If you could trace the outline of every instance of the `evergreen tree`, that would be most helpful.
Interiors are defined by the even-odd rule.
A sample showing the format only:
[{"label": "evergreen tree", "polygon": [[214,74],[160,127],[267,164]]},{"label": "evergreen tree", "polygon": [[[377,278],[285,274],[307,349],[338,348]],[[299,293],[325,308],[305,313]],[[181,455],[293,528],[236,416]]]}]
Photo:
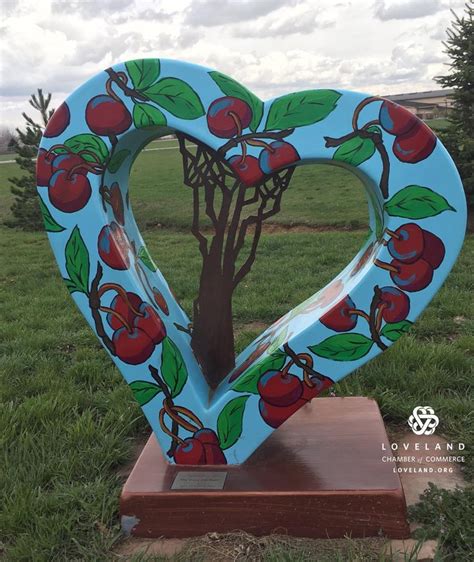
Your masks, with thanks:
[{"label": "evergreen tree", "polygon": [[451,28],[447,30],[448,39],[444,44],[450,60],[450,73],[435,79],[444,87],[454,89],[454,106],[450,119],[450,126],[440,135],[456,163],[462,179],[469,209],[473,209],[474,203],[474,18],[474,5],[471,1],[466,4],[464,15],[460,17],[453,12],[454,18]]},{"label": "evergreen tree", "polygon": [[36,157],[44,128],[54,111],[49,108],[51,100],[51,94],[44,96],[42,90],[38,89],[37,94],[33,94],[29,102],[33,108],[40,113],[40,124],[25,113],[22,114],[26,122],[25,129],[16,129],[18,136],[13,141],[13,146],[17,155],[16,161],[25,174],[20,177],[8,178],[12,184],[11,191],[15,197],[14,201],[11,207],[12,218],[5,222],[7,226],[19,228],[26,230],[40,230],[44,228],[36,186]]}]

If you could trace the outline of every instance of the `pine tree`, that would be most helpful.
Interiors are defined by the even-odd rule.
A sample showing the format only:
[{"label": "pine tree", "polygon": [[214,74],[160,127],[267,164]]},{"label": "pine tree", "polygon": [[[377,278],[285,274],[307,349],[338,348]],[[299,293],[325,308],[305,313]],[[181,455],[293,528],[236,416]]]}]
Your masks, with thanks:
[{"label": "pine tree", "polygon": [[472,209],[474,205],[474,18],[474,6],[473,2],[467,2],[465,9],[465,13],[460,17],[453,12],[454,18],[451,28],[447,30],[448,39],[444,44],[450,60],[450,72],[444,76],[435,78],[443,87],[454,89],[454,105],[450,120],[450,124],[446,131],[441,134],[442,139],[456,163],[461,176],[466,194],[468,207]]},{"label": "pine tree", "polygon": [[13,146],[17,155],[16,162],[25,173],[23,176],[10,178],[11,191],[15,197],[11,210],[13,217],[4,224],[10,227],[14,227],[26,230],[40,230],[44,228],[36,186],[36,176],[35,171],[37,154],[43,131],[53,112],[49,107],[51,100],[51,94],[44,96],[42,90],[38,89],[37,94],[33,94],[29,102],[33,108],[40,113],[41,122],[39,123],[25,113],[22,114],[26,122],[25,130],[16,128],[18,136],[13,142]]}]

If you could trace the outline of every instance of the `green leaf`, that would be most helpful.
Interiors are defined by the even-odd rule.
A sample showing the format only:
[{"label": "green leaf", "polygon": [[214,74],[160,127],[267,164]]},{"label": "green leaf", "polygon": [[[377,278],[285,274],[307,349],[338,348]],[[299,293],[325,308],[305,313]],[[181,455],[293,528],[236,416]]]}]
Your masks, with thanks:
[{"label": "green leaf", "polygon": [[143,94],[176,117],[188,120],[195,119],[201,117],[205,114],[204,108],[198,95],[193,88],[183,81],[176,78],[163,78],[142,92]]},{"label": "green leaf", "polygon": [[[107,159],[109,155],[109,152],[105,143],[99,136],[91,134],[80,134],[72,137],[65,141],[64,145],[69,148],[72,152],[77,153],[84,151],[90,152],[97,156],[98,161],[103,164]],[[96,162],[96,159],[90,154],[82,154],[82,157],[89,162]]]},{"label": "green leaf", "polygon": [[166,117],[159,109],[155,107],[150,104],[142,103],[136,103],[133,110],[133,118],[134,124],[136,128],[143,128],[155,126],[166,126],[167,122]]},{"label": "green leaf", "polygon": [[137,254],[139,259],[140,259],[147,268],[154,272],[157,270],[157,267],[153,261],[148,251],[145,246],[141,246],[139,249]]},{"label": "green leaf", "polygon": [[220,89],[225,95],[234,97],[244,101],[249,105],[252,111],[252,119],[249,125],[250,130],[254,132],[258,127],[262,119],[264,104],[258,97],[245,87],[233,79],[228,76],[216,71],[212,71],[208,73]]},{"label": "green leaf", "polygon": [[134,397],[138,402],[140,406],[143,406],[149,402],[158,394],[162,391],[160,387],[156,384],[147,381],[137,380],[139,381],[134,381],[129,385],[133,393]]},{"label": "green leaf", "polygon": [[253,365],[250,368],[245,374],[238,378],[236,382],[233,384],[232,389],[237,392],[248,392],[252,394],[258,394],[257,385],[261,375],[270,370],[281,370],[285,364],[286,354],[280,351],[276,351],[262,360],[257,362]]},{"label": "green leaf", "polygon": [[246,403],[249,397],[250,396],[240,396],[233,399],[226,404],[218,416],[217,425],[217,429],[220,445],[223,450],[227,449],[233,446],[241,436],[243,424],[243,417]]},{"label": "green leaf", "polygon": [[411,219],[421,219],[435,216],[447,210],[457,212],[448,202],[445,198],[429,188],[416,185],[411,185],[402,189],[386,202],[384,208],[389,215],[399,217]]},{"label": "green leaf", "polygon": [[369,338],[361,334],[355,333],[348,333],[346,334],[340,334],[332,336],[320,343],[308,348],[317,355],[324,358],[337,361],[352,361],[360,359],[368,354],[374,342]]},{"label": "green leaf", "polygon": [[70,294],[74,293],[75,292],[83,292],[74,282],[67,278],[65,278],[63,279]]},{"label": "green leaf", "polygon": [[397,341],[400,337],[408,332],[412,326],[412,322],[408,321],[409,320],[405,320],[400,322],[394,323],[389,323],[384,326],[380,334],[393,342]]},{"label": "green leaf", "polygon": [[165,337],[162,343],[161,373],[165,382],[169,388],[172,397],[174,398],[180,394],[187,380],[188,374],[187,369],[180,351],[174,342],[169,337]]},{"label": "green leaf", "polygon": [[148,87],[157,79],[160,73],[160,59],[148,59],[135,60],[124,63],[131,79],[135,89],[140,90],[146,89]]},{"label": "green leaf", "polygon": [[113,154],[110,160],[107,169],[112,173],[116,173],[119,169],[125,160],[131,153],[131,150],[123,149]]},{"label": "green leaf", "polygon": [[278,130],[314,124],[326,118],[336,108],[336,103],[342,94],[333,90],[309,90],[305,91],[289,94],[276,99],[272,103],[269,111],[265,127],[265,130]]},{"label": "green leaf", "polygon": [[45,226],[46,232],[61,232],[66,229],[60,225],[52,216],[49,210],[40,197],[39,198],[39,202],[40,208]]},{"label": "green leaf", "polygon": [[76,286],[76,290],[88,294],[89,278],[89,256],[87,248],[82,238],[78,227],[76,226],[73,230],[65,248],[65,255],[66,269],[71,282]]},{"label": "green leaf", "polygon": [[339,146],[333,155],[333,159],[339,161],[346,163],[353,166],[358,166],[365,161],[372,157],[375,151],[375,144],[373,140],[369,138],[362,138],[358,136],[348,140]]},{"label": "green leaf", "polygon": [[288,328],[287,326],[280,330],[280,331],[278,335],[271,343],[267,350],[267,353],[271,353],[275,350],[276,350],[280,347],[285,343],[287,339]]}]

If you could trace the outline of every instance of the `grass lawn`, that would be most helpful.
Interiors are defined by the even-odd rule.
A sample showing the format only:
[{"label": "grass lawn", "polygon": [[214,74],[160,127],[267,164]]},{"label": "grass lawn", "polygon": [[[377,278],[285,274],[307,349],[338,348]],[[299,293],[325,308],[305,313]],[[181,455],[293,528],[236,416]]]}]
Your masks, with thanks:
[{"label": "grass lawn", "polygon": [[[75,307],[59,274],[44,233],[26,233],[0,228],[0,315],[0,380],[1,490],[0,537],[8,560],[105,560],[111,558],[111,549],[121,538],[117,515],[121,479],[118,469],[133,456],[134,443],[149,431],[146,423],[128,388]],[[330,280],[356,252],[365,237],[367,211],[362,189],[355,177],[340,169],[319,166],[299,169],[275,221],[283,225],[302,224],[319,228],[275,230],[263,236],[253,271],[236,292],[234,304],[238,348],[242,350],[261,328]],[[474,337],[471,263],[474,258],[474,236],[467,238],[461,257],[446,284],[410,334],[335,389],[338,394],[361,394],[375,397],[390,428],[395,431],[404,425],[414,406],[429,403],[442,419],[438,433],[467,444],[466,474],[473,474],[472,380]],[[181,185],[177,151],[148,151],[139,157],[132,175],[132,203],[150,250],[188,313],[195,292],[200,264],[195,240],[182,229],[189,226],[188,192]],[[5,180],[15,171],[15,164],[0,165],[0,220],[6,218],[11,200]],[[304,560],[301,554],[270,545],[266,560]],[[336,554],[323,560],[354,560],[359,545],[348,542],[347,556]],[[460,553],[469,554],[469,536],[454,534]],[[462,505],[467,518],[472,505],[457,502],[447,517]],[[446,552],[454,552],[451,543],[446,543]]]}]

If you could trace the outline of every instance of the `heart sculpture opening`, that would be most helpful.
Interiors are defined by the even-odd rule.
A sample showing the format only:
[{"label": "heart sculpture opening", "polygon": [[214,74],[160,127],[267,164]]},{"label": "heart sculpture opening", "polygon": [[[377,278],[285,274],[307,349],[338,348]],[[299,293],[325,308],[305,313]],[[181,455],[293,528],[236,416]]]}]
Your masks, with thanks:
[{"label": "heart sculpture opening", "polygon": [[[185,464],[241,464],[273,430],[314,397],[381,352],[406,333],[446,278],[460,249],[467,217],[463,189],[453,162],[432,131],[408,111],[387,100],[335,89],[301,91],[264,102],[229,76],[201,67],[169,60],[147,59],[116,65],[83,84],[56,110],[44,133],[37,160],[37,181],[45,223],[59,267],[73,298],[132,389],[170,462]],[[371,234],[361,250],[332,282],[279,319],[234,359],[231,295],[253,265],[264,221],[278,212],[295,167],[318,161],[351,169],[364,183],[369,203]],[[127,193],[131,166],[143,147],[155,138],[176,133],[183,161],[184,184],[192,191],[193,213],[192,230],[202,257],[202,269],[192,322],[180,306],[145,246],[135,221]],[[199,214],[205,214],[212,227],[210,234],[200,231]]]}]

